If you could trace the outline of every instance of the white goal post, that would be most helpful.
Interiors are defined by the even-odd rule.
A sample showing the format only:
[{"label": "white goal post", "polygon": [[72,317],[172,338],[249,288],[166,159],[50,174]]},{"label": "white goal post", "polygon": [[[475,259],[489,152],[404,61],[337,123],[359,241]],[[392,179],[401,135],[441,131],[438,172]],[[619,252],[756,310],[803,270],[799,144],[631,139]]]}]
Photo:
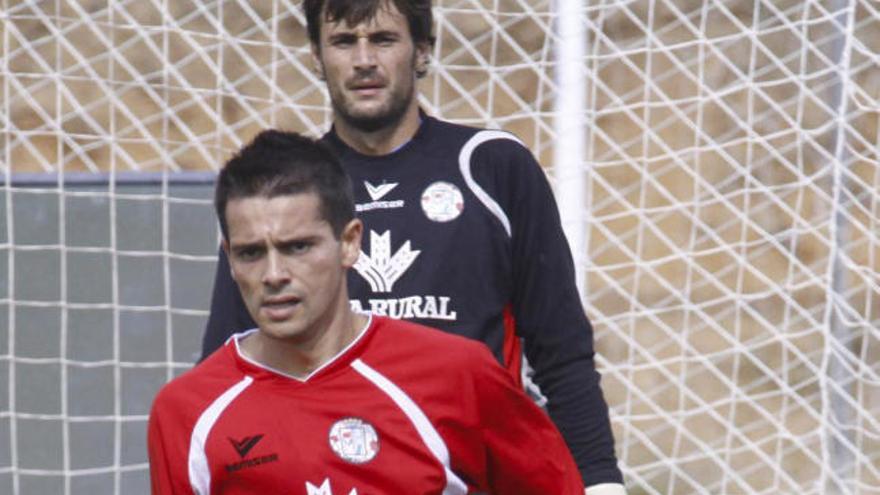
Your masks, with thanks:
[{"label": "white goal post", "polygon": [[[749,493],[880,494],[880,2],[866,0],[435,0],[437,39],[429,76],[420,83],[421,103],[429,113],[461,123],[512,130],[536,153],[554,184],[577,262],[585,309],[594,325],[597,358],[629,494]],[[0,0],[0,494],[148,493],[144,430],[152,395],[161,384],[191,366],[199,351],[216,254],[217,234],[210,203],[212,174],[230,153],[264,127],[281,127],[319,136],[330,123],[326,94],[312,70],[299,0]]]}]

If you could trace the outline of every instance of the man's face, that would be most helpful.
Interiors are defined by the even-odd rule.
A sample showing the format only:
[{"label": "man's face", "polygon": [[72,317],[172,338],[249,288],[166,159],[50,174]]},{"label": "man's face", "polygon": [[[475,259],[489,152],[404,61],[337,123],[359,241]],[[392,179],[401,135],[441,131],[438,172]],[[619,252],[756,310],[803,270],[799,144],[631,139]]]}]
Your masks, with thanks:
[{"label": "man's face", "polygon": [[361,228],[360,221],[354,220],[347,225],[338,240],[334,235],[330,224],[321,217],[319,196],[311,192],[270,198],[252,197],[230,200],[225,208],[229,239],[224,244],[230,263],[233,277],[238,284],[247,308],[264,335],[272,338],[306,342],[326,329],[337,311],[348,310],[345,273],[354,263],[359,252]]},{"label": "man's face", "polygon": [[392,2],[386,2],[377,12],[375,16],[356,26],[350,26],[344,22],[321,22],[320,45],[312,47],[316,65],[325,78],[335,115],[354,128],[369,132],[389,127],[400,121],[406,112],[417,104],[415,97],[416,67],[422,68],[426,62],[429,47],[425,44],[416,45],[412,39],[407,21]]}]

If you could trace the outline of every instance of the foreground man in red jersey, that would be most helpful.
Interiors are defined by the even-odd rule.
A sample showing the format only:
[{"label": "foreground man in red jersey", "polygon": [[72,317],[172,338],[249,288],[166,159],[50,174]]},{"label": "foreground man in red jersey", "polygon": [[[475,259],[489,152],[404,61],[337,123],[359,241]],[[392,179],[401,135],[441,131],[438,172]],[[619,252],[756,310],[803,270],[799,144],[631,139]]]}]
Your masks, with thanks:
[{"label": "foreground man in red jersey", "polygon": [[358,259],[363,226],[355,217],[351,185],[340,163],[323,145],[294,134],[266,130],[228,162],[218,178],[215,202],[233,277],[258,328],[238,334],[192,370],[166,385],[156,397],[150,416],[148,441],[153,494],[282,494],[289,495],[454,494],[485,492],[495,494],[582,495],[584,490],[577,467],[561,437],[545,413],[532,403],[482,343],[408,323],[351,310],[345,275]]}]

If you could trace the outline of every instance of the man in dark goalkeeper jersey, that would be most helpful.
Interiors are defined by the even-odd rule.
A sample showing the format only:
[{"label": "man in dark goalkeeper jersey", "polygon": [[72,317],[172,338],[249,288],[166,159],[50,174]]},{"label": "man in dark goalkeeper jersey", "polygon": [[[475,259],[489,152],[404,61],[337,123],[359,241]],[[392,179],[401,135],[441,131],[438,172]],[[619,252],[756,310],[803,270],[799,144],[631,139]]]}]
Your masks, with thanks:
[{"label": "man in dark goalkeeper jersey", "polygon": [[[571,449],[591,495],[624,493],[605,402],[595,367],[592,330],[579,301],[570,252],[562,232],[554,199],[542,170],[528,150],[511,134],[459,126],[432,118],[418,108],[415,81],[427,72],[429,52],[433,44],[430,0],[304,0],[304,5],[316,69],[326,82],[333,109],[333,129],[322,139],[339,155],[354,184],[357,213],[366,228],[361,254],[348,279],[353,308],[421,323],[485,342],[502,365],[526,386],[546,399],[546,408]],[[203,357],[221,345],[232,333],[254,327],[229,273],[229,264],[221,252],[208,325],[203,344]]]}]

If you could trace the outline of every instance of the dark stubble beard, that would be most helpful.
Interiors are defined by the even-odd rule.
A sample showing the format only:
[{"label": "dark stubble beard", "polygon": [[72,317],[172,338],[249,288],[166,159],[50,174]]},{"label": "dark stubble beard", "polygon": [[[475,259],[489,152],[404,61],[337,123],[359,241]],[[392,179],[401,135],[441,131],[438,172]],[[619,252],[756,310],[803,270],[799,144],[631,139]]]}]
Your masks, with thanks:
[{"label": "dark stubble beard", "polygon": [[415,86],[413,82],[405,94],[396,92],[389,95],[387,106],[379,109],[375,112],[361,115],[350,112],[347,104],[331,98],[331,103],[335,114],[349,126],[365,133],[370,133],[389,128],[398,124],[403,118],[412,100],[415,96]]}]

